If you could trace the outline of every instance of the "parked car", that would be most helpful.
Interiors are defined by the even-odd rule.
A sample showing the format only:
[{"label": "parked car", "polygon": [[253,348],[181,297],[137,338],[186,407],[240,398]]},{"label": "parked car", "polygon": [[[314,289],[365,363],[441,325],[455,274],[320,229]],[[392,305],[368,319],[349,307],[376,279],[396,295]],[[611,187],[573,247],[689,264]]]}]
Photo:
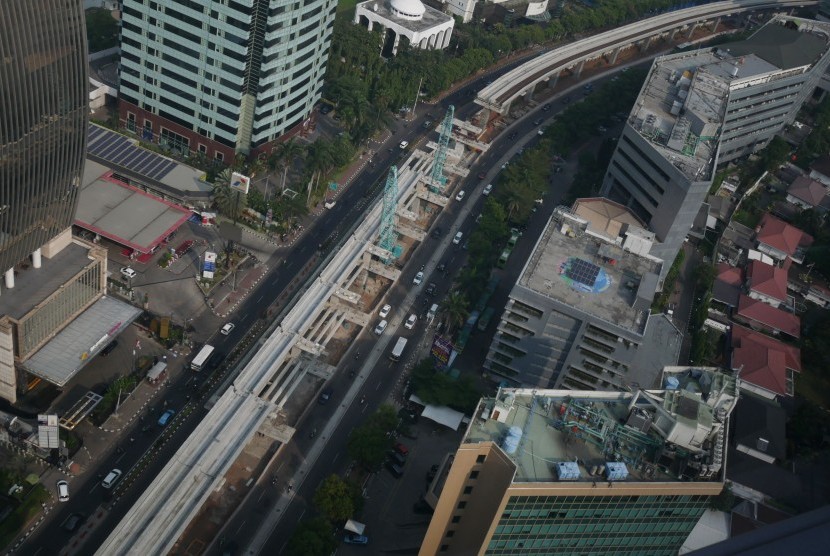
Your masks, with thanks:
[{"label": "parked car", "polygon": [[402,467],[406,464],[406,457],[394,451],[390,451],[388,454],[389,460],[398,465]]},{"label": "parked car", "polygon": [[413,280],[413,284],[416,285],[420,285],[422,282],[424,277],[424,273],[420,271],[414,276]]},{"label": "parked car", "polygon": [[429,284],[425,292],[426,294],[431,296],[435,295],[437,287],[435,283],[429,283]]},{"label": "parked car", "polygon": [[386,461],[385,466],[390,472],[394,477],[398,478],[402,477],[403,473],[403,468],[391,461]]},{"label": "parked car", "polygon": [[550,110],[551,109],[551,105],[550,103],[546,103],[542,108],[542,110],[546,112]]},{"label": "parked car", "polygon": [[104,356],[108,355],[110,353],[115,350],[118,345],[118,340],[114,340],[108,344],[107,345],[101,352],[101,355]]},{"label": "parked car", "polygon": [[461,240],[463,236],[463,233],[459,231],[460,232],[457,232],[453,240],[452,239],[452,243],[456,245],[460,244]]},{"label": "parked car", "polygon": [[417,321],[417,317],[415,314],[411,314],[407,319],[405,323],[405,328],[408,329],[413,329]]},{"label": "parked car", "polygon": [[537,119],[533,121],[533,125],[536,126],[538,126],[542,124],[543,122],[543,120],[541,119]]},{"label": "parked car", "polygon": [[137,274],[135,270],[130,267],[122,267],[120,271],[121,275],[126,278],[129,279],[133,279]]},{"label": "parked car", "polygon": [[68,482],[64,480],[58,480],[57,483],[58,498],[60,502],[65,502],[69,500],[69,495]]},{"label": "parked car", "polygon": [[347,533],[344,537],[344,543],[348,544],[359,545],[368,545],[368,537],[364,535],[360,535],[353,533]]},{"label": "parked car", "polygon": [[387,317],[391,311],[391,305],[387,304],[385,304],[382,308],[379,313],[379,315],[382,319]]},{"label": "parked car", "polygon": [[332,106],[327,104],[322,104],[320,108],[320,113],[324,115],[328,114],[332,110]]},{"label": "parked car", "polygon": [[235,327],[236,326],[232,323],[227,323],[221,328],[223,329],[220,330],[221,334],[228,336]]},{"label": "parked car", "polygon": [[456,201],[461,201],[464,199],[465,195],[465,191],[464,190],[460,190],[462,191],[459,191],[455,198]]},{"label": "parked car", "polygon": [[491,192],[493,188],[493,185],[491,184],[487,184],[484,189],[482,193],[484,196],[488,196]]},{"label": "parked car", "polygon": [[409,144],[408,141],[401,141],[399,145],[400,149],[405,149],[407,148]]},{"label": "parked car", "polygon": [[409,451],[408,447],[402,443],[396,443],[394,447],[394,451],[404,456],[407,456]]},{"label": "parked car", "polygon": [[375,328],[373,332],[377,335],[382,335],[389,323],[385,320],[381,320]]},{"label": "parked car", "polygon": [[436,239],[440,238],[441,234],[442,234],[442,230],[439,226],[432,230],[431,236]]}]

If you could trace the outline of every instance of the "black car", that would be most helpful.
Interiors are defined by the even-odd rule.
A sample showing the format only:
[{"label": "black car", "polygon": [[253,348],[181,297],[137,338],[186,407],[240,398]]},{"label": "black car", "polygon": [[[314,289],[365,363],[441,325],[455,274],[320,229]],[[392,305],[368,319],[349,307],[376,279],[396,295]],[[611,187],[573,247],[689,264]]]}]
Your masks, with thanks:
[{"label": "black car", "polygon": [[437,287],[435,283],[429,283],[429,284],[426,290],[426,295],[434,296],[436,292]]},{"label": "black car", "polygon": [[432,231],[431,236],[434,238],[440,238],[442,231],[440,227],[437,227]]},{"label": "black car", "polygon": [[533,122],[533,125],[538,126],[542,124],[543,122],[543,120],[542,119],[538,119]]},{"label": "black car", "polygon": [[439,272],[444,272],[446,269],[446,264],[442,262],[442,263],[439,264],[436,270]]},{"label": "black car", "polygon": [[391,461],[387,461],[385,464],[386,469],[396,478],[402,477],[403,473],[403,468],[396,464]]},{"label": "black car", "polygon": [[85,514],[76,512],[69,515],[65,521],[61,525],[62,529],[68,532],[73,532],[79,528],[84,522],[86,518]]},{"label": "black car", "polygon": [[569,104],[572,100],[573,99],[569,96],[567,96],[562,99],[562,103],[565,104]]},{"label": "black car", "polygon": [[331,112],[332,110],[332,106],[327,104],[323,104],[320,108],[320,110],[319,110],[321,114],[325,115]]},{"label": "black car", "polygon": [[389,460],[393,463],[402,467],[406,464],[406,457],[399,453],[391,450],[388,454]]},{"label": "black car", "polygon": [[551,109],[551,105],[549,102],[542,107],[542,110],[546,112],[550,110]]}]

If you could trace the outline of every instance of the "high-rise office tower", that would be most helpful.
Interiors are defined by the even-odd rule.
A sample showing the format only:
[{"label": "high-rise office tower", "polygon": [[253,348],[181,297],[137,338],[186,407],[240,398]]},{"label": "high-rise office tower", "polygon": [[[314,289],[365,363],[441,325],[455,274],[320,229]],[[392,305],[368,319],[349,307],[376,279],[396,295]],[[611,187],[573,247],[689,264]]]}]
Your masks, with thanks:
[{"label": "high-rise office tower", "polygon": [[13,267],[71,225],[75,212],[78,189],[84,163],[88,106],[85,23],[82,2],[74,0],[4,0],[0,9],[0,151],[0,271],[13,281]]},{"label": "high-rise office tower", "polygon": [[813,91],[830,62],[830,24],[779,15],[745,40],[705,49],[664,56],[655,60],[625,126],[604,179],[602,194],[628,207],[649,226],[658,238],[650,252],[665,261],[662,277],[666,273],[699,212],[718,166],[760,150],[785,126],[793,121],[803,103]]},{"label": "high-rise office tower", "polygon": [[735,379],[716,370],[673,367],[665,370],[665,389],[618,392],[501,389],[495,397],[481,400],[458,450],[430,486],[427,496],[440,495],[421,550],[421,555],[521,555],[526,554],[675,556],[710,502],[724,486],[727,422],[739,394]]},{"label": "high-rise office tower", "polygon": [[267,149],[268,144],[289,133],[299,130],[308,118],[321,93],[337,1],[333,0],[147,0],[123,0],[119,97],[119,115],[122,125],[145,139],[182,153],[198,153],[230,162],[236,153],[250,154]]},{"label": "high-rise office tower", "polygon": [[[106,250],[73,238],[71,232],[85,160],[88,113],[87,52],[83,3],[79,0],[4,0],[0,5],[0,211],[0,271],[4,272],[0,295],[0,397],[15,403],[20,393],[43,381],[63,386],[89,359],[95,339],[120,330],[112,321],[128,323],[133,319],[123,317],[126,305],[112,300],[102,301],[106,286]],[[81,323],[65,334],[67,327],[83,315],[98,326]]]}]

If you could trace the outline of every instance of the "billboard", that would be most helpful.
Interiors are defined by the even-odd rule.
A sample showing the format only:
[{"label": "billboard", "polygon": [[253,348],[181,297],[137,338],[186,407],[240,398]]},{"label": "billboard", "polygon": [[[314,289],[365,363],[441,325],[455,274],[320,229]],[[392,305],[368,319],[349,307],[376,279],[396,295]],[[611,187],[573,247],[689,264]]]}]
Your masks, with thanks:
[{"label": "billboard", "polygon": [[446,338],[439,335],[435,335],[432,343],[431,353],[439,366],[446,366],[449,360],[450,354],[452,350],[452,344],[449,338]]},{"label": "billboard", "polygon": [[229,183],[230,190],[239,191],[244,194],[248,193],[251,178],[236,172],[231,175],[230,185]]},{"label": "billboard", "polygon": [[60,447],[58,425],[58,416],[54,414],[38,414],[38,443],[41,448],[53,449]]},{"label": "billboard", "polygon": [[203,273],[203,277],[208,279],[212,279],[216,270],[216,262],[217,254],[213,252],[206,251],[204,257]]}]

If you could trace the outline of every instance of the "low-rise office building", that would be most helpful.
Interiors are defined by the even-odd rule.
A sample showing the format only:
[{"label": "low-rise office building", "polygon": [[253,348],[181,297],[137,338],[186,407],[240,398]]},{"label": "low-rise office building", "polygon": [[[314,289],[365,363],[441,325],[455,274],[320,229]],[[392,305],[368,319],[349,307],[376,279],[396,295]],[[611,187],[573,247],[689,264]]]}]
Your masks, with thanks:
[{"label": "low-rise office building", "polygon": [[577,202],[574,210],[563,207],[556,208],[512,291],[485,362],[485,368],[500,380],[527,387],[589,389],[625,389],[633,385],[651,386],[665,365],[676,364],[681,335],[665,315],[651,315],[650,310],[663,262],[648,254],[653,235],[636,225],[638,221],[618,205],[603,199],[584,199]]}]

